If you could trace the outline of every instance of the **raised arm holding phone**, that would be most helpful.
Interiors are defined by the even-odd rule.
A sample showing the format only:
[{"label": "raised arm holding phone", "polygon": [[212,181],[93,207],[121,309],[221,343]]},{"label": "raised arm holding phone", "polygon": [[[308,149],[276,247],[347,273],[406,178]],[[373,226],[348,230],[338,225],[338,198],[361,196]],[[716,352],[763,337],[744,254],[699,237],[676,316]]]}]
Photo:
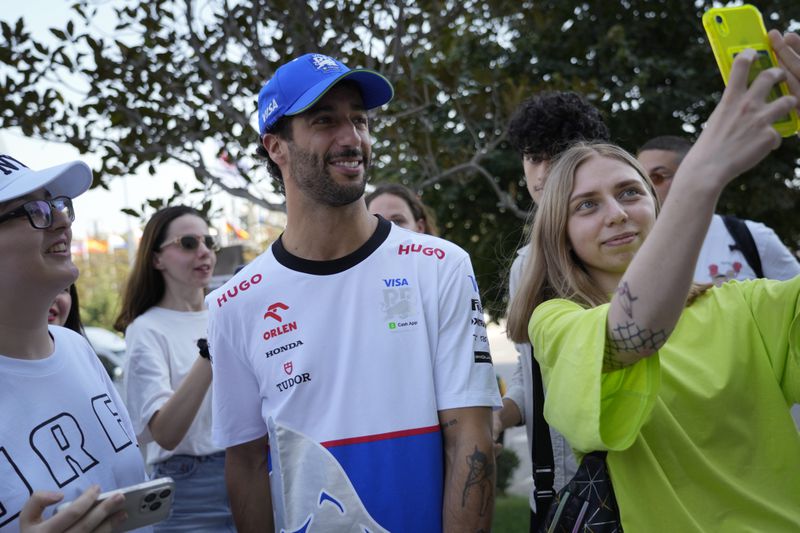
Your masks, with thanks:
[{"label": "raised arm holding phone", "polygon": [[[777,53],[785,69],[764,70],[748,87],[748,74],[756,55],[752,49],[740,52],[734,62],[728,86],[697,142],[681,164],[661,213],[651,181],[636,160],[617,146],[589,143],[568,149],[551,168],[531,235],[532,255],[509,313],[509,329],[516,342],[530,338],[548,390],[544,410],[549,422],[561,432],[580,455],[601,451],[610,474],[623,529],[631,531],[794,531],[800,520],[800,438],[789,413],[789,405],[800,402],[800,276],[788,281],[757,280],[711,288],[692,284],[695,262],[718,197],[727,184],[768,155],[782,140],[772,124],[798,104],[799,40],[775,35]],[[794,95],[766,102],[774,84],[786,80]]]}]

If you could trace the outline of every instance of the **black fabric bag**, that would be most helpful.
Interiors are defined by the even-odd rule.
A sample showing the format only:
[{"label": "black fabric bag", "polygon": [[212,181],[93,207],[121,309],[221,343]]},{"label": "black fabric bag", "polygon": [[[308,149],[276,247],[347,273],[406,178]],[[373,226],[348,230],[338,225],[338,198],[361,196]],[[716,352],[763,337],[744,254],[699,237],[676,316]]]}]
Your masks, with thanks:
[{"label": "black fabric bag", "polygon": [[541,370],[531,348],[532,363],[534,440],[532,448],[532,470],[534,481],[534,495],[537,509],[536,513],[531,512],[530,531],[542,533],[619,533],[623,531],[619,516],[618,508],[605,461],[607,453],[598,451],[585,455],[574,476],[558,493],[554,493],[554,459],[549,427],[543,415],[544,391]]},{"label": "black fabric bag", "polygon": [[585,455],[574,476],[556,495],[540,528],[540,533],[621,533],[623,529],[620,521],[618,508],[606,463],[606,452],[597,451]]}]

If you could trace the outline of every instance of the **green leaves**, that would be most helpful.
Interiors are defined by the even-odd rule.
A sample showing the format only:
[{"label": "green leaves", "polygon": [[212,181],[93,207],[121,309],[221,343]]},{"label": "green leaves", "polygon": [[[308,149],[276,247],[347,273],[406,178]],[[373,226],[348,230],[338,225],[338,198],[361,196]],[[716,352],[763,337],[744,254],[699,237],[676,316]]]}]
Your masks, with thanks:
[{"label": "green leaves", "polygon": [[[200,146],[223,146],[243,175],[243,186],[232,191],[267,207],[271,183],[262,164],[252,157],[258,141],[254,126],[257,92],[280,64],[303,53],[317,51],[339,57],[349,65],[375,68],[388,76],[396,88],[396,99],[385,109],[375,110],[370,130],[375,139],[372,181],[400,181],[418,189],[435,211],[444,235],[470,251],[490,315],[503,314],[507,268],[520,242],[530,201],[524,186],[520,159],[505,143],[505,127],[519,101],[541,90],[573,90],[583,93],[602,110],[615,140],[631,151],[652,136],[700,130],[723,87],[703,34],[699,16],[712,2],[644,0],[565,2],[557,0],[399,0],[391,2],[372,0],[243,0],[235,2],[135,1],[116,4],[99,32],[96,1],[80,0],[73,5],[73,17],[44,36],[30,36],[22,22],[0,21],[0,64],[9,66],[0,77],[0,127],[19,126],[24,133],[64,141],[101,157],[97,183],[136,172],[143,166],[151,176],[165,160],[179,161],[193,168],[199,187],[174,187],[171,196],[125,212],[138,217],[193,193],[201,190],[204,210],[210,196],[226,189],[216,161],[205,161]],[[765,221],[790,243],[800,240],[800,195],[797,174],[798,139],[790,139],[764,163],[724,193],[719,210]],[[800,2],[785,0],[767,0],[759,5],[769,26],[784,27],[800,18]]]},{"label": "green leaves", "polygon": [[64,41],[67,40],[67,36],[65,32],[61,30],[54,28],[50,28],[49,30],[54,36],[60,40]]}]

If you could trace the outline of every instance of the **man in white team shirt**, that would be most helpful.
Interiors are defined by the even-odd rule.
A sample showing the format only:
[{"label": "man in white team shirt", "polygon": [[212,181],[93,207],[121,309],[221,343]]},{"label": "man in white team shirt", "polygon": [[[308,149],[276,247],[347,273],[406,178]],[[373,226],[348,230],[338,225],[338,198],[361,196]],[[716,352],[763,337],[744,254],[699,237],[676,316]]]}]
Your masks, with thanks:
[{"label": "man in white team shirt", "polygon": [[389,103],[394,93],[390,83],[374,71],[348,68],[333,57],[309,53],[281,66],[259,94],[260,145],[272,175],[285,189],[287,208],[286,231],[270,248],[209,297],[209,340],[214,366],[214,439],[226,449],[226,478],[235,519],[240,531],[284,530],[289,531],[488,531],[491,523],[495,480],[490,408],[500,406],[476,282],[467,253],[448,241],[407,231],[368,213],[363,197],[371,152],[367,110]]},{"label": "man in white team shirt", "polygon": [[[751,236],[755,249],[753,258],[747,258],[746,243],[737,241],[722,216],[715,214],[703,243],[695,270],[694,280],[699,283],[713,283],[718,286],[729,280],[741,280],[759,277],[781,280],[791,279],[800,273],[800,263],[781,241],[772,229],[761,223],[748,220],[734,219],[735,223]],[[673,177],[692,144],[688,139],[676,136],[660,136],[648,140],[639,150],[637,158],[653,181],[659,200],[663,204],[668,195]]]}]

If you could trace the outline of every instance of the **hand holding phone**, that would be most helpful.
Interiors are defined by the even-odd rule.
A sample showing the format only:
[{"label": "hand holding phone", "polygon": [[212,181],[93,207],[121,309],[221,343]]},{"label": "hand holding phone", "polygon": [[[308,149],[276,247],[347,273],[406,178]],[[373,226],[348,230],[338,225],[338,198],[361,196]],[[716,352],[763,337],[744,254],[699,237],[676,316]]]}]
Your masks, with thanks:
[{"label": "hand holding phone", "polygon": [[[123,532],[160,522],[168,517],[174,497],[174,482],[169,476],[158,479],[103,493],[98,496],[91,509],[101,506],[108,499],[120,494],[124,497],[124,502],[120,509],[127,515],[126,519],[112,528],[113,533]],[[78,500],[74,502],[68,502],[57,506],[56,516]]]},{"label": "hand holding phone", "polygon": [[795,107],[797,99],[790,96],[781,96],[777,101],[767,102],[767,96],[776,82],[784,77],[779,69],[772,69],[759,75],[752,85],[748,85],[749,72],[757,54],[753,49],[746,49],[734,59],[729,82],[719,102],[709,117],[700,136],[682,162],[678,173],[702,177],[703,182],[719,194],[728,183],[757,164],[773,150],[781,145],[781,136],[773,125]]},{"label": "hand holding phone", "polygon": [[[749,74],[748,84],[752,82],[762,70],[779,66],[767,35],[760,12],[754,6],[746,4],[742,6],[711,9],[704,14],[702,20],[717,63],[726,86],[729,79],[734,58],[742,51],[749,48],[755,50],[757,55]],[[797,132],[800,125],[796,111],[792,110],[773,123],[773,127],[785,138]],[[785,82],[774,86],[767,99],[773,101],[781,96],[791,94]]]},{"label": "hand holding phone", "polygon": [[111,498],[99,505],[95,504],[101,489],[97,485],[88,489],[76,499],[72,503],[68,512],[58,513],[45,519],[44,514],[46,508],[59,502],[63,497],[63,493],[48,491],[34,491],[21,510],[19,518],[19,529],[21,533],[55,533],[75,530],[90,531],[95,531],[99,529],[107,530],[116,526],[126,519],[126,514],[121,510],[125,498],[120,494]]},{"label": "hand holding phone", "polygon": [[800,100],[800,34],[792,32],[787,32],[783,34],[773,28],[768,33],[769,42],[778,60],[781,65],[789,75],[786,82],[790,92]]}]

